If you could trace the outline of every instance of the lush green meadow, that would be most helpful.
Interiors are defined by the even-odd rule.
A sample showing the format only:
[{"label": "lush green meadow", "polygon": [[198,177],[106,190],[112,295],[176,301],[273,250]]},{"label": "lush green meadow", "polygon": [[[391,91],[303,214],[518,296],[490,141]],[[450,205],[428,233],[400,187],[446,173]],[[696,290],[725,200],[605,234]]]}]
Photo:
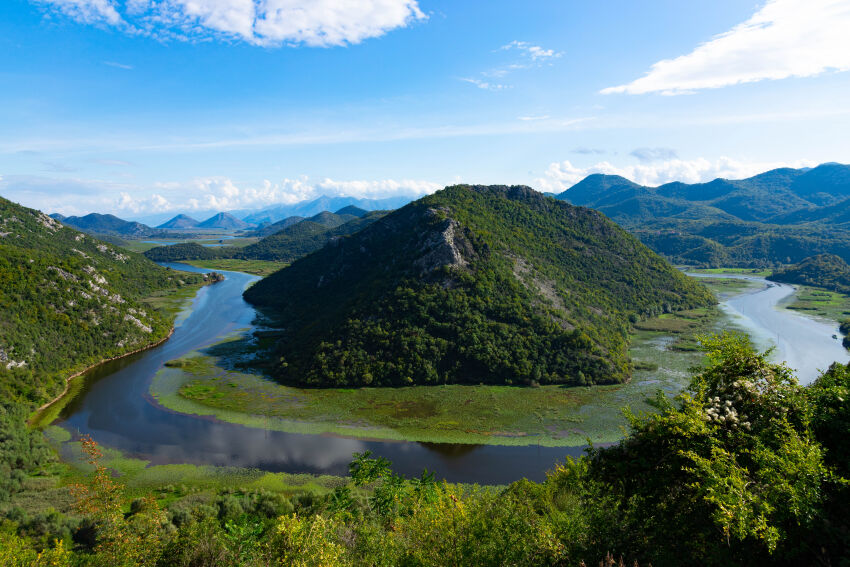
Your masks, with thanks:
[{"label": "lush green meadow", "polygon": [[795,310],[806,315],[838,321],[846,319],[850,316],[850,296],[839,293],[797,284],[797,293],[787,302],[783,304],[784,308]]}]

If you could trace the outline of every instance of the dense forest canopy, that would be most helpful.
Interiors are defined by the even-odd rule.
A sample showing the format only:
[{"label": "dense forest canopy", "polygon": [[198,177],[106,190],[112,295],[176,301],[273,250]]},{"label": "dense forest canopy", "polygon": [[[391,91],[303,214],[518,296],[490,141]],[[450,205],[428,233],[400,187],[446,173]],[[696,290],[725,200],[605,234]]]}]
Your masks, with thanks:
[{"label": "dense forest canopy", "polygon": [[619,382],[631,375],[627,351],[629,321],[669,311],[712,304],[710,292],[675,269],[601,214],[547,197],[524,186],[453,186],[405,206],[351,236],[340,239],[256,284],[244,296],[271,319],[286,324],[270,370],[283,381],[312,385],[385,385],[460,383],[551,383],[584,384]]},{"label": "dense forest canopy", "polygon": [[776,269],[768,279],[783,283],[798,284],[818,287],[845,294],[850,294],[850,266],[838,256],[831,254],[821,254],[806,259],[796,264]]},{"label": "dense forest canopy", "polygon": [[178,287],[203,280],[201,275],[177,273],[160,267],[140,255],[124,251],[66,226],[41,212],[23,207],[0,197],[0,396],[8,402],[16,401],[26,404],[41,403],[61,392],[66,376],[97,361],[137,349],[166,336],[171,325],[162,315],[140,303],[140,299],[158,290]]},{"label": "dense forest canopy", "polygon": [[618,176],[597,174],[591,175],[557,196],[574,204],[591,207],[601,211],[629,230],[654,250],[680,263],[704,266],[766,267],[797,262],[815,254],[832,253],[850,262],[850,166],[831,163],[812,168],[772,170],[743,180],[717,179],[708,183],[690,184],[674,182],[655,187],[642,186]]}]

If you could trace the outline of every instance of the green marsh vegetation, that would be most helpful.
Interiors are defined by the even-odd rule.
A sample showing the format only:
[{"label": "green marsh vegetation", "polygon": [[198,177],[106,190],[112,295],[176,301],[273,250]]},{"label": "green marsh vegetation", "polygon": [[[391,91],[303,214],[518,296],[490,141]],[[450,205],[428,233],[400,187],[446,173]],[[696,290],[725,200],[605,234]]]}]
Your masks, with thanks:
[{"label": "green marsh vegetation", "polygon": [[659,389],[674,397],[688,384],[688,369],[701,363],[703,354],[697,350],[697,337],[720,329],[720,313],[713,307],[656,317],[638,324],[631,338],[630,356],[636,366],[630,383],[593,387],[473,385],[416,386],[389,388],[300,388],[278,384],[231,361],[252,352],[239,337],[169,363],[154,379],[151,392],[160,404],[175,411],[214,416],[225,421],[295,433],[334,434],[357,437],[430,442],[514,445],[581,446],[589,439],[596,443],[616,442],[627,424],[621,410],[625,405],[637,411],[651,411],[650,401]]},{"label": "green marsh vegetation", "polygon": [[197,267],[208,269],[243,272],[264,277],[280,269],[284,268],[287,264],[281,262],[261,260],[225,258],[217,258],[219,259],[199,260],[186,260],[185,263]]},{"label": "green marsh vegetation", "polygon": [[608,555],[644,565],[840,565],[850,549],[850,526],[846,512],[850,450],[850,367],[835,365],[809,387],[800,387],[786,367],[770,363],[739,335],[707,340],[708,361],[677,400],[656,399],[654,413],[628,416],[630,429],[621,443],[557,465],[542,483],[520,480],[502,488],[445,484],[426,472],[416,478],[401,478],[392,472],[391,462],[354,454],[349,478],[305,485],[253,472],[226,488],[216,484],[210,471],[174,466],[176,477],[168,486],[166,466],[146,481],[132,481],[145,471],[126,461],[117,464],[128,472],[117,477],[107,464],[113,458],[85,439],[78,445],[91,473],[77,472],[69,511],[32,517],[17,509],[0,528],[0,562],[13,565],[36,565],[37,552],[52,565],[262,566],[269,565],[565,565],[594,564]]}]

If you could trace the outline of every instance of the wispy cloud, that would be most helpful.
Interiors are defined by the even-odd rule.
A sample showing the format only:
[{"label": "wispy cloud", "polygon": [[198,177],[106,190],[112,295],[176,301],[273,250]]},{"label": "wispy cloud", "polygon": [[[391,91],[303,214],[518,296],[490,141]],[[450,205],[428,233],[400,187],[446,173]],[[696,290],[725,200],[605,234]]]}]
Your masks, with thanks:
[{"label": "wispy cloud", "polygon": [[103,61],[103,64],[108,66],[117,68],[125,70],[130,70],[134,69],[133,65],[118,63],[119,62],[107,61]]},{"label": "wispy cloud", "polygon": [[92,163],[96,163],[101,165],[114,166],[126,167],[134,165],[132,162],[122,160],[110,159],[105,159],[99,158],[90,160]]},{"label": "wispy cloud", "polygon": [[730,179],[742,179],[772,169],[783,167],[809,167],[817,164],[813,160],[801,160],[786,162],[766,162],[740,161],[725,156],[714,160],[699,158],[689,160],[673,159],[636,165],[617,165],[604,161],[585,168],[577,167],[567,160],[550,164],[543,178],[537,179],[538,186],[544,191],[559,192],[566,190],[589,175],[595,173],[619,175],[642,185],[655,186],[674,181],[690,183],[706,182],[720,177]]},{"label": "wispy cloud", "polygon": [[511,87],[505,84],[495,83],[479,79],[467,77],[461,77],[460,80],[471,84],[475,86],[480,89],[493,91],[497,91],[507,89]]},{"label": "wispy cloud", "polygon": [[59,173],[75,172],[77,169],[73,167],[66,164],[60,162],[56,162],[44,161],[42,164],[43,171]]},{"label": "wispy cloud", "polygon": [[607,151],[603,149],[597,148],[581,147],[577,147],[570,151],[571,153],[585,155],[598,155],[607,153]]},{"label": "wispy cloud", "polygon": [[527,122],[532,121],[536,121],[547,120],[551,118],[549,115],[536,115],[532,116],[519,116],[518,119],[519,120]]},{"label": "wispy cloud", "polygon": [[539,63],[560,57],[562,53],[523,41],[515,40],[499,48],[502,50],[516,50],[520,52],[532,61]]},{"label": "wispy cloud", "polygon": [[[147,137],[95,137],[87,138],[51,136],[42,138],[8,139],[0,141],[0,154],[16,154],[23,150],[31,152],[36,155],[60,152],[80,154],[101,155],[105,153],[161,151],[199,151],[232,148],[254,147],[259,148],[292,147],[370,142],[389,142],[407,140],[462,138],[470,136],[505,135],[520,133],[573,131],[585,128],[596,119],[592,116],[583,116],[534,121],[509,120],[498,122],[458,124],[396,126],[384,128],[351,128],[341,125],[332,129],[310,128],[297,132],[250,135],[239,137],[217,136],[170,138],[165,136]],[[232,133],[233,128],[228,128],[227,133]]]},{"label": "wispy cloud", "polygon": [[603,89],[602,94],[625,93],[630,94],[659,93],[668,95],[685,94],[701,90],[764,80],[814,76],[829,71],[850,71],[850,3],[845,0],[769,0],[761,9],[745,22],[699,46],[689,54],[655,63],[646,75],[627,84]]},{"label": "wispy cloud", "polygon": [[551,60],[560,57],[562,53],[523,41],[515,40],[499,48],[494,52],[507,51],[514,51],[519,53],[519,59],[512,62],[501,65],[479,73],[485,79],[461,78],[461,80],[475,85],[480,88],[488,90],[501,90],[512,87],[511,85],[496,83],[486,79],[501,79],[516,71],[534,68],[549,64]]},{"label": "wispy cloud", "polygon": [[85,214],[91,212],[109,212],[121,215],[133,215],[168,212],[226,210],[259,208],[275,204],[290,204],[323,196],[349,196],[365,198],[380,198],[394,196],[418,197],[439,190],[444,185],[433,181],[412,179],[338,180],[327,178],[312,180],[306,176],[274,182],[265,180],[259,184],[241,183],[228,177],[218,176],[200,177],[185,181],[158,182],[145,186],[110,182],[97,179],[60,179],[38,176],[9,175],[0,178],[0,193],[11,199],[48,212],[60,212],[64,214]]},{"label": "wispy cloud", "polygon": [[662,160],[672,160],[678,158],[677,152],[673,149],[660,147],[651,148],[647,147],[641,147],[633,150],[629,155],[633,156],[643,163],[649,163]]},{"label": "wispy cloud", "polygon": [[115,0],[31,0],[49,12],[62,14],[83,23],[113,26],[128,33],[169,40],[205,40],[210,39],[241,40],[254,45],[271,46],[294,44],[325,47],[355,44],[369,38],[378,37],[394,29],[408,26],[428,18],[419,8],[417,0],[360,0],[353,2],[341,2],[337,0],[194,0],[129,0],[122,4]]}]

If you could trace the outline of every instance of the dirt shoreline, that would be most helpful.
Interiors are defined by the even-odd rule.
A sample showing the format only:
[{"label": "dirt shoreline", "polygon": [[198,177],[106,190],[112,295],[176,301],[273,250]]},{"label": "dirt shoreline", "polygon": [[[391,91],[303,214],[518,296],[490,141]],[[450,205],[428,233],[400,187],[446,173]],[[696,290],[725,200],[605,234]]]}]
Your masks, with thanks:
[{"label": "dirt shoreline", "polygon": [[172,326],[167,335],[163,338],[155,342],[146,345],[138,349],[109,358],[103,359],[98,362],[91,365],[82,370],[75,373],[66,378],[65,387],[61,393],[35,410],[27,423],[32,426],[39,416],[48,408],[62,399],[69,391],[72,380],[106,363],[124,358],[151,349],[160,345],[167,341],[173,334],[176,328]]}]

